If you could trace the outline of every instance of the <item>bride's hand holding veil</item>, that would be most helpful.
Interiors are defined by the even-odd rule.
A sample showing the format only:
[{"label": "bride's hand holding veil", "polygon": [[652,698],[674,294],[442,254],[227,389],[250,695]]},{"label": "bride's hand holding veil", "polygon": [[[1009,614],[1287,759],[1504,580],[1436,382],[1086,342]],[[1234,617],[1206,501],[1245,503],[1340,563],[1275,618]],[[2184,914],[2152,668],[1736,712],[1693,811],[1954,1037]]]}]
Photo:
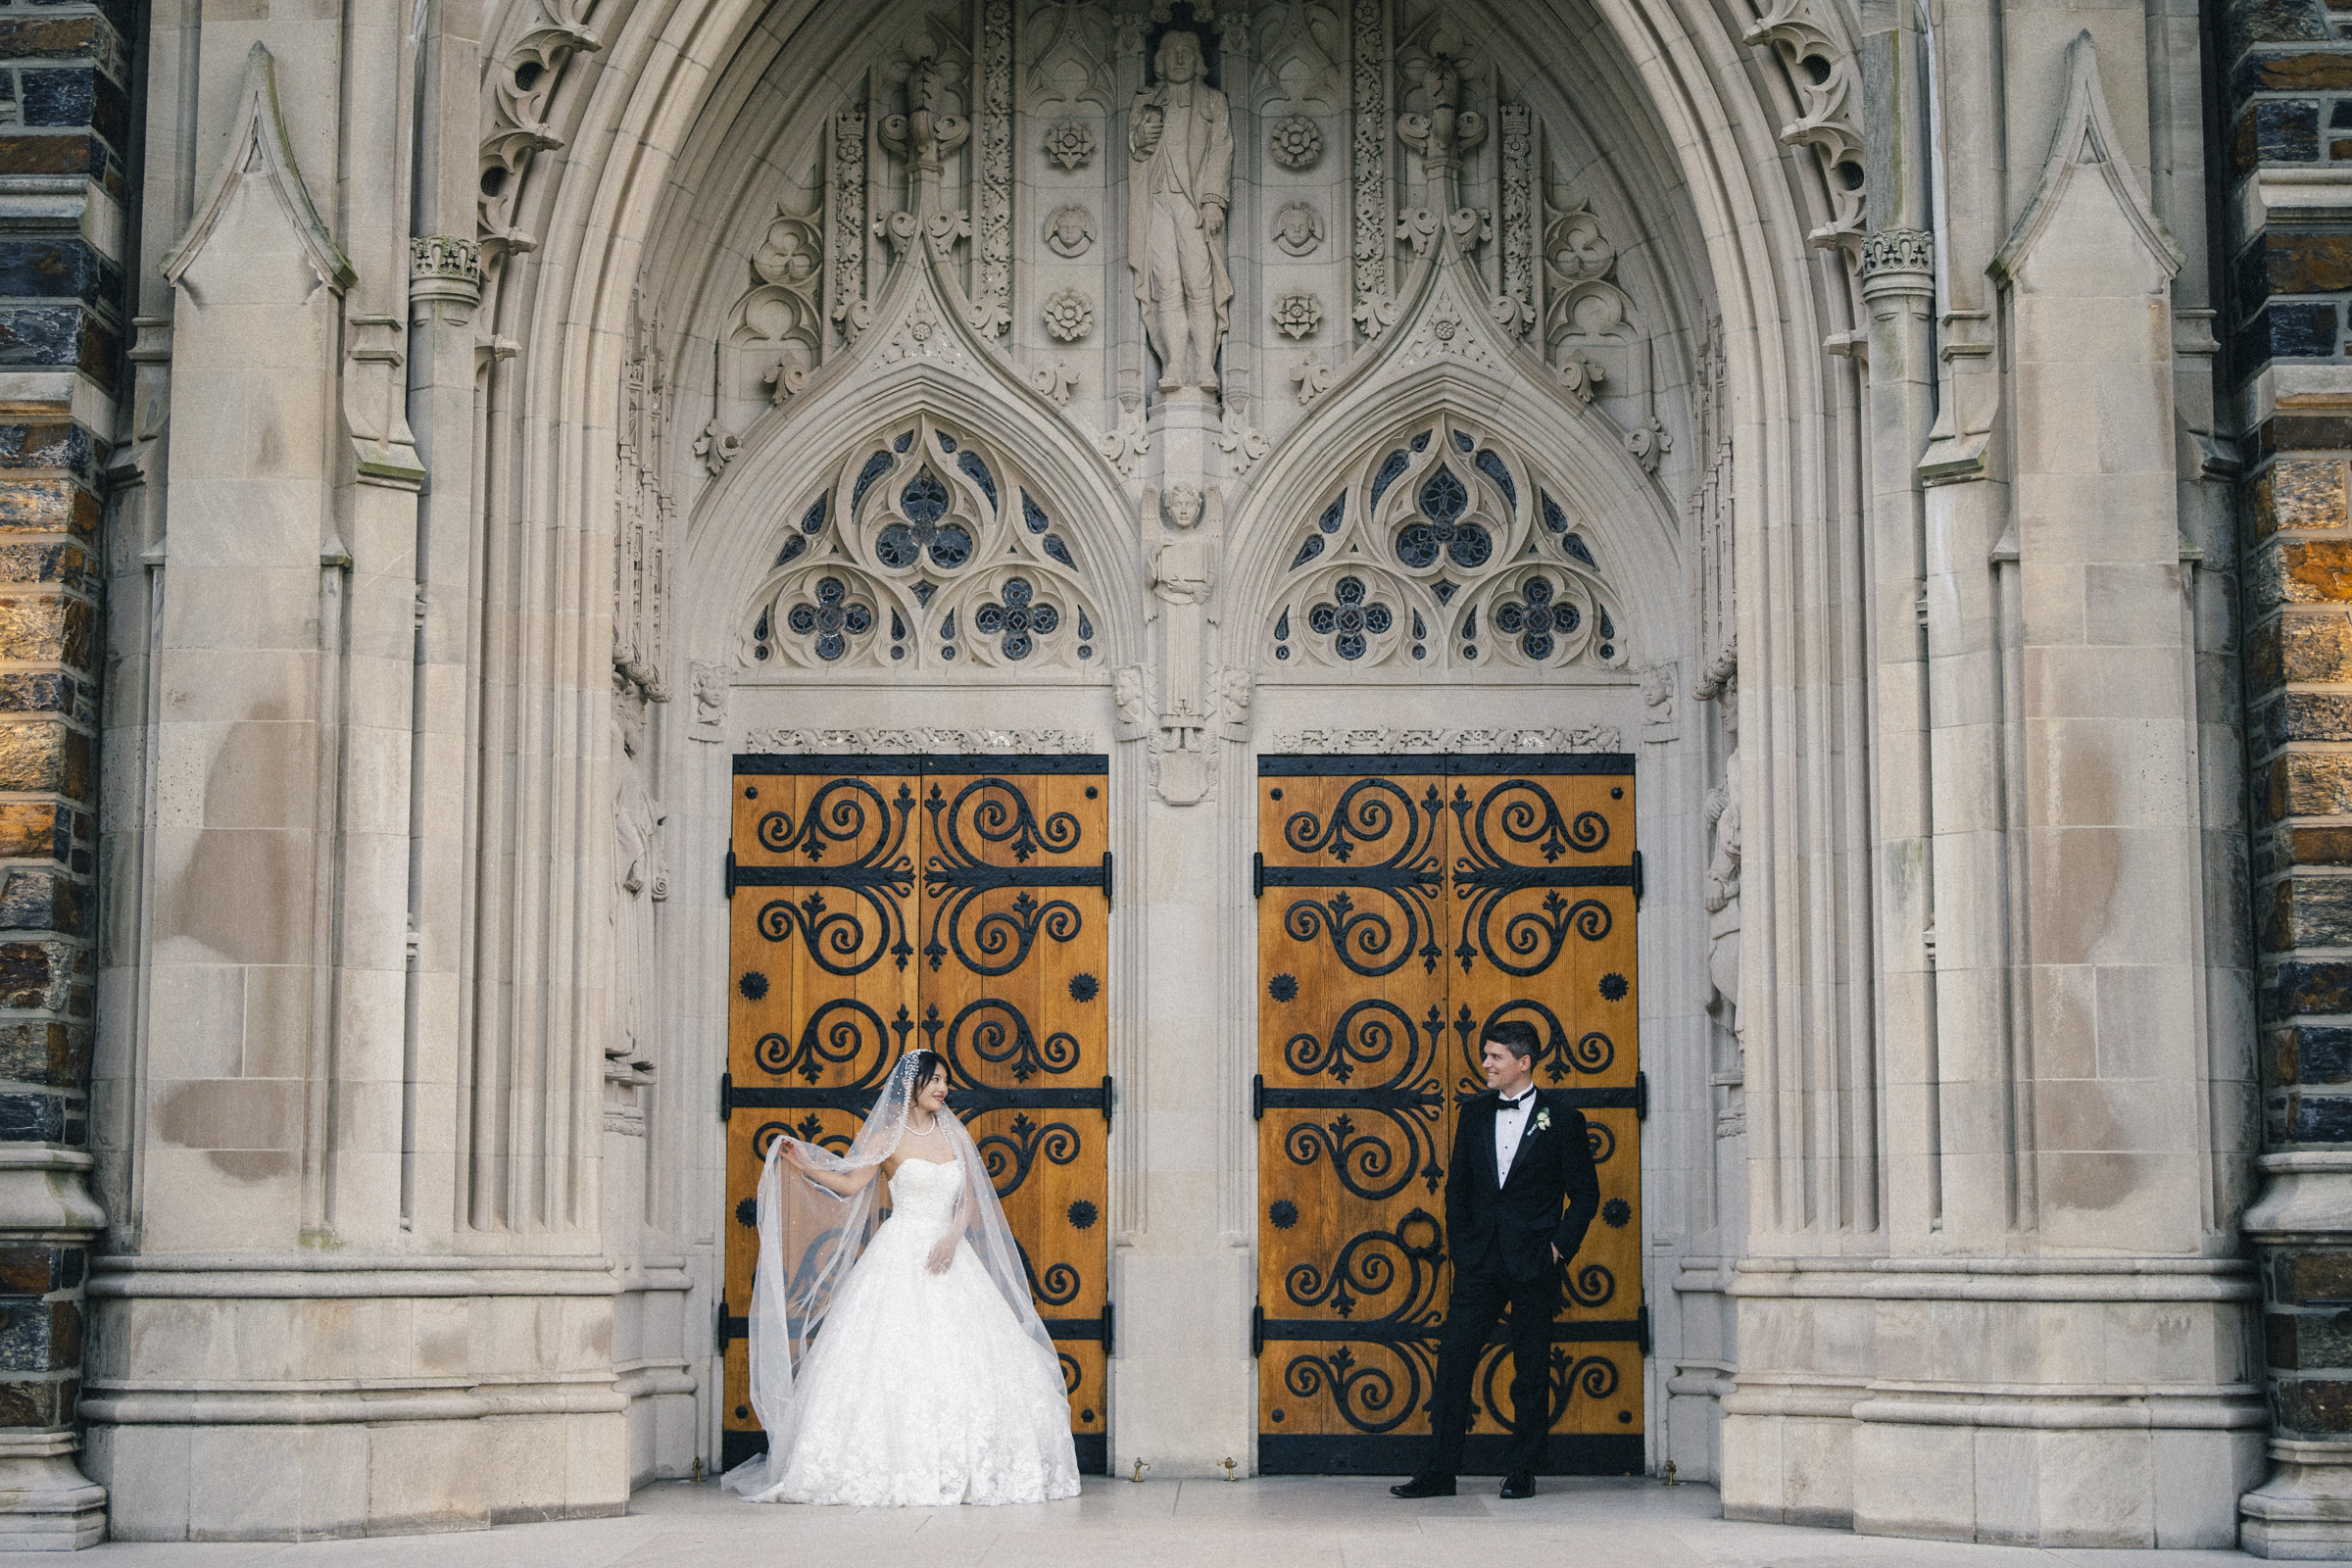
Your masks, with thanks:
[{"label": "bride's hand holding veil", "polygon": [[822,1153],[799,1140],[783,1134],[779,1139],[784,1156],[801,1174],[830,1191],[845,1197],[853,1196],[861,1191],[873,1181],[881,1169],[877,1164],[843,1172],[827,1169],[810,1157],[811,1152]]}]

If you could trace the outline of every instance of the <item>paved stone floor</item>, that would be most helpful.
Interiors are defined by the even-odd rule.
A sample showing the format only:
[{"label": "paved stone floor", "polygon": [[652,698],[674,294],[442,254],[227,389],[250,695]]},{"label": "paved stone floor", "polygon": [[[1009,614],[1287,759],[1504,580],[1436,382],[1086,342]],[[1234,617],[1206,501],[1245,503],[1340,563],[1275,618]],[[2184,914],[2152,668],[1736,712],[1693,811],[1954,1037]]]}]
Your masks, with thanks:
[{"label": "paved stone floor", "polygon": [[1865,1538],[1843,1532],[1726,1523],[1713,1489],[1632,1480],[1549,1481],[1536,1499],[1505,1503],[1493,1495],[1491,1480],[1456,1498],[1402,1504],[1386,1495],[1386,1480],[1294,1479],[1144,1483],[1090,1479],[1082,1497],[1065,1503],[1003,1508],[851,1510],[751,1505],[709,1485],[659,1484],[637,1492],[626,1518],[510,1527],[466,1534],[292,1544],[111,1544],[75,1556],[74,1562],[151,1568],[988,1568],[1034,1564],[1072,1568],[2196,1568],[2252,1562],[2236,1553],[2029,1549]]}]

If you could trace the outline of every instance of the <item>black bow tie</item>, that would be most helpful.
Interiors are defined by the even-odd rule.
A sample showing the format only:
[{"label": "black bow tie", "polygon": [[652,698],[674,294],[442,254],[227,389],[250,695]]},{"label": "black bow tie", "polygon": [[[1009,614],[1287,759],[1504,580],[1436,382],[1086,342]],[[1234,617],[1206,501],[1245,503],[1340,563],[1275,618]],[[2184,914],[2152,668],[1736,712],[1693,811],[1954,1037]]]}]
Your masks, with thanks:
[{"label": "black bow tie", "polygon": [[1532,1090],[1515,1099],[1503,1098],[1498,1098],[1498,1105],[1504,1108],[1516,1109],[1525,1104],[1532,1097]]}]

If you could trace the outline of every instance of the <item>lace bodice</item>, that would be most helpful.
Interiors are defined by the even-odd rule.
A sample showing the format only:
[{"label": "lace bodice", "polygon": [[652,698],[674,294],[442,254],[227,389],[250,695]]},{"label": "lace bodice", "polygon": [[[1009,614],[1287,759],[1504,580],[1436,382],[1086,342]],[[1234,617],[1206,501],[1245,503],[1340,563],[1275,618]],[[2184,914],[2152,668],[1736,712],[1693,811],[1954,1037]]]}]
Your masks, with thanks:
[{"label": "lace bodice", "polygon": [[904,1160],[888,1184],[893,1216],[926,1234],[935,1234],[947,1226],[953,1215],[956,1198],[962,1186],[961,1167],[911,1156]]}]

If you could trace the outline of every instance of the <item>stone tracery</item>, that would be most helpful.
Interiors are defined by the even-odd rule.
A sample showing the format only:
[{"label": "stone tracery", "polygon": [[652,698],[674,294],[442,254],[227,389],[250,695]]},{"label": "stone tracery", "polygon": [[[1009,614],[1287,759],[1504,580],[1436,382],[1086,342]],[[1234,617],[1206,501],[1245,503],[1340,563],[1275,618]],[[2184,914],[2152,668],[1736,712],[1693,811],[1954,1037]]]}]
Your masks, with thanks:
[{"label": "stone tracery", "polygon": [[1275,670],[1287,673],[1309,667],[1348,669],[1551,669],[1578,662],[1613,670],[1627,664],[1622,611],[1593,552],[1591,525],[1575,517],[1515,448],[1447,417],[1382,447],[1297,535],[1298,543],[1260,646]]},{"label": "stone tracery", "polygon": [[1051,507],[1036,483],[993,446],[924,417],[857,447],[784,529],[767,575],[753,596],[739,640],[738,664],[748,669],[897,670],[1100,668],[1099,612],[1093,606]]}]

